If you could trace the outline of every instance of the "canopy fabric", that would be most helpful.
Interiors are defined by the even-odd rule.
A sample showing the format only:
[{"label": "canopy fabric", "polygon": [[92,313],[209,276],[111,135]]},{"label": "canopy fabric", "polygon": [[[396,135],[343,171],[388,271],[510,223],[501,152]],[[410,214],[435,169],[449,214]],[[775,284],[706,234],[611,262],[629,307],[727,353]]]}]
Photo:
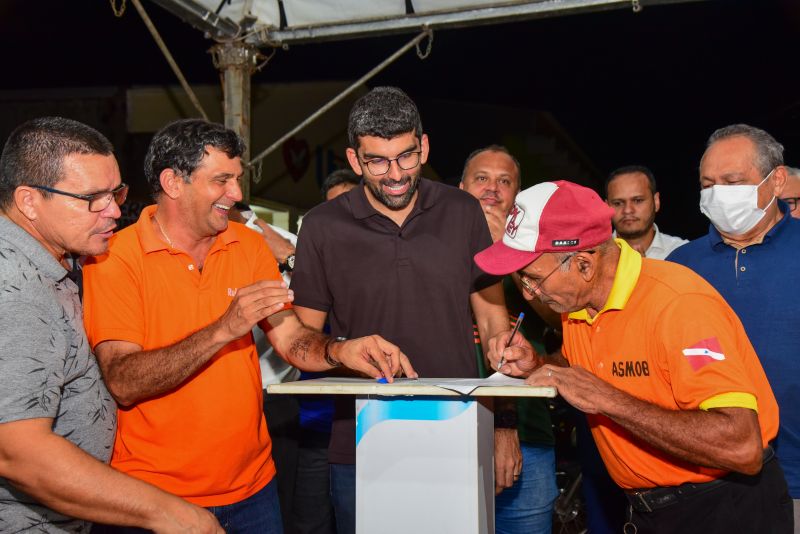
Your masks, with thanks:
[{"label": "canopy fabric", "polygon": [[365,0],[239,0],[151,0],[218,39],[246,38],[248,42],[257,46],[276,46],[287,43],[338,39],[395,32],[418,31],[426,27],[449,27],[482,24],[593,10],[624,8],[638,10],[644,5],[685,2],[698,0],[513,0],[502,2],[481,0]]}]

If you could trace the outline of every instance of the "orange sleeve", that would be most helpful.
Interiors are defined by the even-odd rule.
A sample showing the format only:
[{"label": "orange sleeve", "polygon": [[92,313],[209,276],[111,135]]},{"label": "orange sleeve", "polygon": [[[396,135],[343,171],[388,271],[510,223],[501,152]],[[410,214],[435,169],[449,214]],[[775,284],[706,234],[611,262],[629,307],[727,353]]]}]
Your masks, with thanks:
[{"label": "orange sleeve", "polygon": [[657,324],[656,339],[660,339],[657,355],[667,373],[675,399],[681,409],[698,409],[712,397],[733,399],[736,406],[753,407],[735,400],[747,399],[756,395],[756,387],[746,371],[745,352],[752,349],[742,343],[750,344],[746,337],[737,330],[738,321],[733,313],[722,301],[707,295],[690,294],[677,297],[664,311]]}]

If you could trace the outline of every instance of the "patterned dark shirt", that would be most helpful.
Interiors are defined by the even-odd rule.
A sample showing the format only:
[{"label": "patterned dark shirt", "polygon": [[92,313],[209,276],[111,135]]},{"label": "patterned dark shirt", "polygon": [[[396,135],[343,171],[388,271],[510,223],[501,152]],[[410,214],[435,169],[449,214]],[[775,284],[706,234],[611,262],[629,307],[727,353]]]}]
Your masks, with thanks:
[{"label": "patterned dark shirt", "polygon": [[[0,424],[35,418],[52,419],[53,432],[63,437],[100,461],[109,462],[116,424],[116,406],[101,379],[99,368],[87,342],[82,320],[82,311],[76,284],[67,277],[67,270],[29,234],[5,217],[0,216]],[[89,532],[90,523],[64,516],[42,505],[0,477],[0,532]]]}]

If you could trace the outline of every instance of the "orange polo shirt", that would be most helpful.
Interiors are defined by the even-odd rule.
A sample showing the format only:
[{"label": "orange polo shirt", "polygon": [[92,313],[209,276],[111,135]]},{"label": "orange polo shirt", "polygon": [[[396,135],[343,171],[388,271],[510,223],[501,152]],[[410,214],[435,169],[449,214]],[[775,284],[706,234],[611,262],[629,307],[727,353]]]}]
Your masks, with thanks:
[{"label": "orange polo shirt", "polygon": [[[263,488],[276,474],[271,455],[271,444],[263,414],[260,369],[251,333],[223,347],[208,363],[176,389],[118,411],[118,426],[111,464],[119,470],[204,507],[227,505],[243,500]],[[228,229],[219,235],[207,255],[201,272],[190,255],[168,247],[150,223],[156,206],[145,207],[137,223],[113,236],[108,253],[89,261],[84,268],[84,306],[87,335],[92,348],[104,340],[121,340],[138,344],[146,350],[164,347],[183,339],[220,318],[238,289],[264,279],[281,280],[275,260],[259,235],[238,223],[230,223]]]},{"label": "orange polo shirt", "polygon": [[[729,407],[743,407],[758,411],[763,446],[775,438],[778,428],[778,407],[762,367],[739,319],[715,289],[689,269],[674,263],[643,258],[623,241],[616,239],[621,252],[613,287],[604,308],[592,319],[584,309],[570,314],[564,320],[564,354],[571,364],[583,367],[617,388],[645,401],[669,410],[690,410]],[[624,489],[679,485],[686,482],[704,482],[724,476],[725,472],[690,464],[651,447],[603,415],[587,415],[595,441],[612,478]]]}]

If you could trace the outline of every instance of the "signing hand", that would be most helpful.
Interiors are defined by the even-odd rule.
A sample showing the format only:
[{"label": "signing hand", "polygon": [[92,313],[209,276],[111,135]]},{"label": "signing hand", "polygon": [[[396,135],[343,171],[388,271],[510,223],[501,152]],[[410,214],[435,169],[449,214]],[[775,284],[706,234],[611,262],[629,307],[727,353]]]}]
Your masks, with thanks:
[{"label": "signing hand", "polygon": [[[513,376],[527,376],[535,369],[542,365],[543,360],[519,331],[514,336],[511,345],[507,347],[512,331],[506,331],[489,340],[487,357],[492,367],[501,373]],[[499,366],[502,359],[503,365]]]}]

